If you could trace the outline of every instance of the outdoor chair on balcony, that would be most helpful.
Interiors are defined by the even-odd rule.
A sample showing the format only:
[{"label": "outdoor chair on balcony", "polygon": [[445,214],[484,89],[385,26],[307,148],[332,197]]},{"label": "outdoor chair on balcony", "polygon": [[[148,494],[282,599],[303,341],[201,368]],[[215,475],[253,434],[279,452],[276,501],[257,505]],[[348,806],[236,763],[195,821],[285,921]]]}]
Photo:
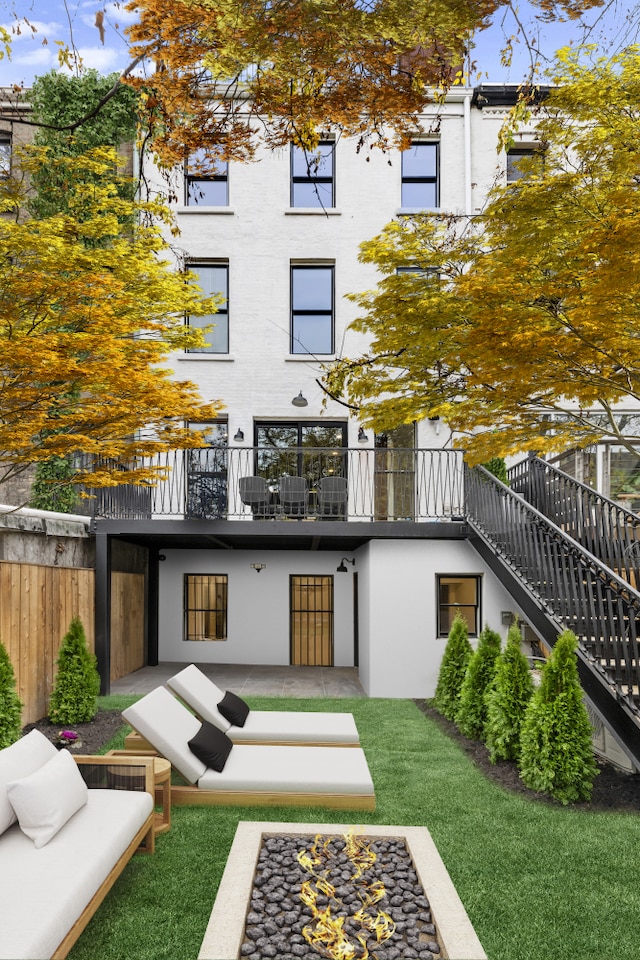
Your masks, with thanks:
[{"label": "outdoor chair on balcony", "polygon": [[317,486],[317,513],[319,518],[326,518],[331,517],[341,519],[346,519],[347,492],[347,481],[345,477],[337,477],[324,477],[319,480]]},{"label": "outdoor chair on balcony", "polygon": [[306,516],[308,511],[308,505],[309,493],[307,480],[303,477],[287,476],[280,477],[279,490],[279,495],[281,511],[284,516],[298,518]]},{"label": "outdoor chair on balcony", "polygon": [[308,746],[234,744],[221,730],[206,722],[202,722],[163,687],[159,687],[125,710],[122,716],[159,754],[167,759],[189,786],[171,783],[171,805],[197,804],[206,805],[216,804],[321,806],[342,809],[375,810],[374,786],[362,747]]},{"label": "outdoor chair on balcony", "polygon": [[261,518],[272,517],[275,513],[275,506],[271,501],[271,494],[268,488],[266,480],[262,477],[256,476],[248,476],[239,478],[239,492],[242,503],[251,507],[252,512],[255,517]]}]

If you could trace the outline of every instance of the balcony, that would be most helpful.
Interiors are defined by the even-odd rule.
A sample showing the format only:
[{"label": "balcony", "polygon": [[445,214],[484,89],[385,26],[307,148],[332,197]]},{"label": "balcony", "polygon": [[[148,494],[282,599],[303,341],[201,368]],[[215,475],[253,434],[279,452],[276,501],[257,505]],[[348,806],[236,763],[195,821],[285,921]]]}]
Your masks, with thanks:
[{"label": "balcony", "polygon": [[[296,521],[429,521],[458,519],[464,514],[463,458],[460,451],[437,449],[278,447],[229,448],[225,446],[213,446],[190,450],[173,450],[151,461],[141,461],[130,470],[131,482],[116,488],[88,490],[87,511],[98,519],[131,520],[167,519],[258,522],[273,524]],[[135,483],[135,469],[151,463],[166,470],[166,478],[153,485]]]}]

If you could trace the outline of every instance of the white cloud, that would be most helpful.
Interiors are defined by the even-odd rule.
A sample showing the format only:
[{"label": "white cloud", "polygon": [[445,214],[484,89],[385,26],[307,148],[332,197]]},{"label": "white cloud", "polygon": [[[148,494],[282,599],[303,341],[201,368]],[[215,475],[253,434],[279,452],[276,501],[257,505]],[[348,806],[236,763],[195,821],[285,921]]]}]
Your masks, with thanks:
[{"label": "white cloud", "polygon": [[61,36],[64,28],[61,24],[55,21],[44,21],[30,20],[27,22],[23,19],[7,21],[1,25],[11,36],[12,46],[29,41],[41,44],[45,37],[49,42]]}]

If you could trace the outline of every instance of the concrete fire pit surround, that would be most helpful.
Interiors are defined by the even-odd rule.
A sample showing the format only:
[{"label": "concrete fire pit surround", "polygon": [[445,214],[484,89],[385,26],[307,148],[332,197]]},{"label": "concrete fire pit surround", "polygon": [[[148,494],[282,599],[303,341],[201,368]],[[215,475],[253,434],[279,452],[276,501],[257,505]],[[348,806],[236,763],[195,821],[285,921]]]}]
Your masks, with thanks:
[{"label": "concrete fire pit surround", "polygon": [[427,828],[412,826],[318,824],[241,821],[238,826],[197,960],[238,960],[242,943],[247,912],[258,856],[264,840],[280,835],[308,837],[344,835],[351,831],[363,836],[391,838],[404,840],[431,908],[432,916],[442,950],[438,960],[488,960],[485,953]]}]

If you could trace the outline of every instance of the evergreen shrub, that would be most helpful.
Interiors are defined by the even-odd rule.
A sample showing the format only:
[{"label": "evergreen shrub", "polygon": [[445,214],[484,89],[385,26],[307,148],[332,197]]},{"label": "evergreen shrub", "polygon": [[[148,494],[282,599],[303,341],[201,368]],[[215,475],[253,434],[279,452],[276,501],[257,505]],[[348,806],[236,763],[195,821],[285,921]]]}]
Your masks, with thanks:
[{"label": "evergreen shrub", "polygon": [[458,709],[461,689],[465,676],[469,660],[472,654],[472,648],[468,638],[468,625],[462,616],[458,615],[454,619],[448,637],[440,668],[434,699],[435,706],[447,719],[454,720]]},{"label": "evergreen shrub", "polygon": [[501,652],[501,636],[486,625],[480,634],[478,646],[469,660],[460,695],[460,699],[455,721],[461,733],[470,739],[483,739],[487,715],[486,694],[494,678],[496,661]]},{"label": "evergreen shrub", "polygon": [[95,656],[88,649],[86,636],[82,622],[78,617],[74,617],[71,622],[68,633],[64,636],[56,662],[57,670],[49,706],[49,718],[53,723],[68,724],[87,722],[93,719],[97,711],[97,699],[100,688],[100,680]]},{"label": "evergreen shrub", "polygon": [[486,695],[487,717],[485,728],[485,738],[491,762],[495,763],[498,759],[509,760],[518,760],[520,753],[520,738],[521,728],[528,705],[533,693],[533,684],[528,662],[521,649],[521,633],[518,624],[514,623],[509,630],[505,648],[497,659],[494,680]]},{"label": "evergreen shrub", "polygon": [[525,784],[533,790],[545,792],[564,804],[588,800],[591,795],[594,777],[597,773],[592,744],[592,732],[578,677],[576,654],[577,638],[571,630],[565,630],[559,637],[549,658],[543,667],[540,687],[534,692],[526,712],[521,733],[520,775]]},{"label": "evergreen shrub", "polygon": [[17,693],[15,675],[11,662],[5,647],[0,640],[0,749],[8,746],[17,741],[21,735],[21,725],[22,703]]}]

